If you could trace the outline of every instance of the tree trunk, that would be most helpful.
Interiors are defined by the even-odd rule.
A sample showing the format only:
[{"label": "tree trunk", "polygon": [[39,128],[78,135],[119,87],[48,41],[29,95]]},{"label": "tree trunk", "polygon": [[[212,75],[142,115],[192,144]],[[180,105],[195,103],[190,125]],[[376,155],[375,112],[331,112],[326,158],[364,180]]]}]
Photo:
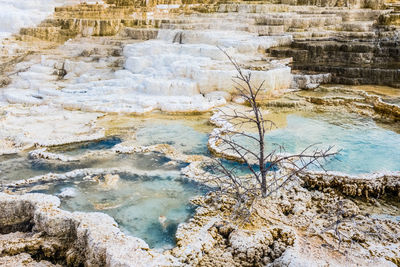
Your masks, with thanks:
[{"label": "tree trunk", "polygon": [[262,175],[262,180],[261,187],[262,197],[266,197],[267,193],[266,182],[266,176],[263,172]]}]

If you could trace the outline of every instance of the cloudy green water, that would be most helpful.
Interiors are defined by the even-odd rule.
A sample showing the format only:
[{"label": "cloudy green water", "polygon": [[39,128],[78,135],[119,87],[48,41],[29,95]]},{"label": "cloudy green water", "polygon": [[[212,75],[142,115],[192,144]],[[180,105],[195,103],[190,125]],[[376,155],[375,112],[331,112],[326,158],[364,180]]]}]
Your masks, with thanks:
[{"label": "cloudy green water", "polygon": [[[288,153],[299,152],[309,145],[314,144],[318,147],[325,147],[332,145],[342,151],[337,157],[326,162],[325,167],[328,170],[340,171],[355,174],[379,171],[400,171],[400,135],[394,132],[380,127],[371,119],[347,114],[324,114],[305,116],[292,114],[287,116],[287,126],[283,128],[274,130],[268,133],[266,138],[269,148],[275,143],[283,145]],[[52,164],[42,160],[35,160],[17,156],[0,158],[0,181],[23,179],[51,172],[59,173],[81,168],[121,167],[125,165],[146,165],[144,161],[134,164],[142,159],[133,155],[117,155],[117,156],[100,160],[90,160],[86,162],[63,164]],[[197,130],[179,121],[168,121],[158,120],[154,122],[148,122],[138,129],[136,133],[137,143],[141,145],[149,145],[161,143],[167,143],[186,154],[208,154],[207,145],[208,134]],[[121,141],[118,137],[112,137],[104,140],[63,147],[57,151],[71,155],[76,155],[89,150],[106,149],[110,148]],[[144,158],[146,162],[152,162],[153,155]],[[246,144],[250,146],[255,144]]]},{"label": "cloudy green water", "polygon": [[[179,223],[184,222],[193,215],[195,207],[190,204],[190,198],[203,194],[208,190],[204,186],[188,181],[181,176],[180,169],[188,165],[186,163],[173,161],[159,153],[120,154],[106,153],[104,155],[77,162],[67,162],[51,161],[40,159],[32,159],[25,155],[3,156],[0,161],[0,181],[6,182],[27,178],[52,172],[61,173],[84,168],[112,168],[131,169],[141,171],[140,175],[132,173],[119,173],[120,179],[112,186],[106,186],[102,183],[94,180],[88,181],[79,177],[72,181],[60,182],[40,186],[39,190],[31,191],[61,196],[61,208],[71,211],[100,212],[106,213],[115,219],[122,231],[127,234],[141,238],[147,242],[152,248],[161,249],[172,248],[175,244],[175,233]],[[180,122],[169,121],[164,124],[158,121],[154,123],[150,122],[139,128],[136,136],[138,145],[147,145],[166,143],[176,147],[179,151],[189,154],[207,154],[207,142],[208,134],[198,132],[192,127],[184,125]],[[116,136],[101,140],[51,148],[50,152],[73,156],[77,156],[90,151],[106,151],[123,140]],[[159,220],[160,216],[164,216],[167,220],[162,225]],[[69,197],[62,197],[61,192],[69,192]],[[157,171],[157,175],[152,174]]]},{"label": "cloudy green water", "polygon": [[189,164],[181,162],[173,162],[162,154],[158,153],[121,154],[110,153],[102,156],[90,158],[80,161],[68,162],[52,161],[41,159],[31,159],[28,157],[16,156],[0,162],[0,180],[4,183],[17,180],[30,178],[35,176],[42,175],[52,172],[53,173],[63,173],[78,169],[91,168],[120,168],[124,169],[128,168],[132,168],[140,170],[168,170],[185,167]]}]

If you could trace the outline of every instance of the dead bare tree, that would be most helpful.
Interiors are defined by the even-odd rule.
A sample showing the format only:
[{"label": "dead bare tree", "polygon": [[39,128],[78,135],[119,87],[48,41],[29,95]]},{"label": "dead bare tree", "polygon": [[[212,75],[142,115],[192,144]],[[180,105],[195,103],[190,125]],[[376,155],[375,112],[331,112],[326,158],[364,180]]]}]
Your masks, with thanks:
[{"label": "dead bare tree", "polygon": [[[219,109],[220,119],[224,120],[232,126],[217,137],[218,147],[221,147],[222,157],[233,158],[242,164],[236,164],[236,166],[230,167],[225,162],[218,159],[212,166],[213,175],[211,179],[215,182],[221,191],[234,193],[239,203],[253,200],[260,195],[264,198],[269,196],[283,187],[288,184],[290,180],[294,179],[298,173],[303,171],[312,165],[323,168],[322,164],[324,160],[337,154],[337,152],[332,151],[332,146],[326,149],[315,148],[315,145],[310,145],[299,153],[288,155],[285,151],[284,147],[276,144],[267,150],[265,139],[266,132],[276,126],[273,121],[265,119],[258,103],[258,99],[263,90],[264,82],[255,87],[251,81],[251,72],[244,72],[239,65],[227,52],[220,48],[220,49],[228,58],[237,71],[237,76],[233,78],[237,94],[244,99],[245,103],[251,108],[243,112],[233,108],[229,109]],[[257,146],[253,148],[239,142],[240,138],[254,142]],[[240,175],[236,169],[243,165],[250,173],[250,175]],[[255,129],[256,134],[253,134],[242,127],[247,127],[247,129]]]}]

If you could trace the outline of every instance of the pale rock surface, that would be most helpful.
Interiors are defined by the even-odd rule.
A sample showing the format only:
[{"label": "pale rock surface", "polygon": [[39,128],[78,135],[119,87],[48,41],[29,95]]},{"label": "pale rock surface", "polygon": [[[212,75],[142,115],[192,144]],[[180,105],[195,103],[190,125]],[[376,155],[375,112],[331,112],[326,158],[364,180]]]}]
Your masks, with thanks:
[{"label": "pale rock surface", "polygon": [[[116,174],[123,172],[124,173],[139,175],[153,176],[157,176],[161,174],[174,175],[180,174],[178,171],[171,171],[159,170],[147,171],[136,169],[132,167],[127,167],[123,168],[96,168],[76,169],[72,171],[64,173],[49,173],[44,175],[40,175],[26,179],[23,179],[4,184],[4,188],[20,192],[28,192],[36,189],[35,186],[38,186],[38,188],[42,188],[46,186],[46,184],[51,184],[56,182],[72,180],[78,178],[80,178],[84,180],[96,182],[105,187],[103,188],[107,188],[103,181],[99,180],[99,176],[104,176],[108,175],[115,178]],[[114,182],[119,182],[115,179]]]},{"label": "pale rock surface", "polygon": [[[4,102],[32,105],[53,105],[88,112],[112,112],[141,114],[155,110],[170,112],[203,112],[225,104],[230,101],[235,91],[232,77],[237,74],[228,59],[217,46],[225,50],[242,64],[246,66],[255,61],[265,60],[263,52],[268,48],[290,44],[292,40],[291,36],[258,36],[253,33],[238,31],[220,31],[216,30],[200,31],[159,30],[157,40],[130,43],[122,40],[123,58],[113,55],[122,48],[105,44],[109,40],[95,39],[70,40],[55,51],[55,55],[43,55],[39,58],[34,58],[28,63],[16,65],[22,71],[13,76],[13,81],[5,88],[2,98]],[[269,66],[262,70],[251,69],[245,70],[252,73],[254,83],[259,84],[264,81],[263,95],[277,95],[290,87],[292,80],[290,68],[280,61],[267,62]],[[181,43],[174,42],[177,35],[182,37]],[[58,53],[63,54],[66,59],[62,59]],[[119,68],[122,60],[124,69]],[[99,47],[91,47],[92,42]],[[90,51],[98,51],[92,55]]]},{"label": "pale rock surface", "polygon": [[63,188],[59,194],[57,196],[61,198],[72,198],[76,196],[77,194],[77,190],[74,188],[69,187],[67,188]]},{"label": "pale rock surface", "polygon": [[88,1],[82,0],[36,0],[22,1],[4,0],[0,0],[0,39],[6,37],[7,37],[13,33],[17,33],[20,28],[24,27],[33,26],[39,23],[52,13],[54,11],[54,7],[59,6],[71,4],[76,4]]},{"label": "pale rock surface", "polygon": [[[266,200],[259,200],[253,206],[253,212],[247,223],[240,219],[234,220],[235,213],[231,210],[236,201],[230,197],[210,194],[203,198],[194,199],[194,203],[201,206],[192,220],[179,226],[177,233],[178,245],[171,253],[182,259],[189,265],[212,266],[330,266],[395,266],[399,258],[398,248],[399,244],[398,234],[394,229],[398,229],[399,225],[393,221],[382,219],[372,219],[364,215],[353,201],[339,198],[333,193],[325,193],[317,191],[309,191],[302,187],[293,184],[281,192],[281,196],[286,200],[287,204],[283,205],[279,197]],[[336,203],[343,203],[338,228],[343,240],[342,247],[337,251],[338,239],[334,232],[334,228],[328,228],[337,218],[328,212],[335,211]],[[300,203],[303,207],[301,213],[295,213],[296,208]],[[379,231],[379,235],[369,234],[369,231]],[[351,248],[351,257],[346,256]],[[388,242],[392,245],[380,245]]]},{"label": "pale rock surface", "polygon": [[102,114],[94,113],[85,113],[77,111],[69,111],[55,107],[43,106],[36,106],[26,107],[17,105],[15,106],[11,105],[4,107],[0,107],[0,144],[2,144],[0,147],[5,149],[0,151],[0,154],[8,153],[32,147],[36,145],[43,146],[47,146],[99,139],[105,136],[104,130],[95,126],[95,120]]},{"label": "pale rock surface", "polygon": [[316,88],[321,84],[325,84],[330,83],[331,79],[331,74],[329,73],[327,74],[317,74],[311,75],[301,74],[293,75],[293,77],[292,88],[296,88],[308,90],[312,90]]},{"label": "pale rock surface", "polygon": [[64,162],[69,162],[75,161],[79,160],[75,158],[70,156],[66,156],[62,154],[58,154],[49,152],[46,152],[46,148],[40,148],[42,149],[37,149],[29,152],[29,157],[32,158],[38,158],[50,160],[56,160]]},{"label": "pale rock surface", "polygon": [[38,262],[31,257],[28,253],[23,253],[13,256],[8,256],[0,257],[0,265],[4,267],[14,267],[18,266],[18,267],[22,266],[27,267],[61,267],[61,265],[57,265],[50,263],[52,262],[44,261],[40,261]]},{"label": "pale rock surface", "polygon": [[351,175],[344,173],[336,172],[310,171],[306,171],[298,175],[309,188],[318,188],[319,190],[323,190],[323,188],[337,188],[344,194],[349,196],[358,197],[364,196],[368,198],[371,196],[378,197],[388,192],[395,194],[400,195],[400,172],[384,172],[355,175]]}]

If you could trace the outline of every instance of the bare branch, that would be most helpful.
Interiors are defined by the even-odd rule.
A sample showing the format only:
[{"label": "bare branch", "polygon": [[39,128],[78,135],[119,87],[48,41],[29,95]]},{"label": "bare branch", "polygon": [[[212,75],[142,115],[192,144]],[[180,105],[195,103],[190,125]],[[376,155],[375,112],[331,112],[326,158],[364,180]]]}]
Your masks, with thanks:
[{"label": "bare branch", "polygon": [[[251,82],[252,77],[252,73],[243,71],[238,62],[233,58],[222,48],[218,47],[226,56],[236,70],[237,74],[233,79],[233,82],[238,95],[244,99],[250,107],[249,111],[238,111],[236,108],[225,107],[225,109],[218,109],[220,118],[230,123],[228,129],[224,129],[222,133],[217,137],[218,145],[221,149],[223,155],[234,155],[249,171],[249,176],[239,176],[235,174],[236,169],[227,167],[220,161],[216,159],[216,164],[221,175],[215,175],[215,180],[225,192],[230,190],[234,191],[239,205],[245,199],[253,201],[260,196],[267,197],[280,190],[284,187],[301,172],[312,166],[316,166],[323,169],[323,161],[330,157],[335,156],[338,152],[332,152],[333,147],[331,146],[324,150],[320,149],[311,150],[316,144],[309,145],[299,153],[287,155],[281,153],[286,151],[283,145],[275,144],[270,144],[276,149],[266,149],[265,136],[266,132],[276,126],[272,120],[265,119],[257,101],[257,99],[264,90],[265,81],[261,82],[258,86],[253,86]],[[254,142],[258,145],[253,149],[231,138],[242,137],[246,140]],[[256,133],[252,134],[240,129],[243,125],[256,128]]]}]

